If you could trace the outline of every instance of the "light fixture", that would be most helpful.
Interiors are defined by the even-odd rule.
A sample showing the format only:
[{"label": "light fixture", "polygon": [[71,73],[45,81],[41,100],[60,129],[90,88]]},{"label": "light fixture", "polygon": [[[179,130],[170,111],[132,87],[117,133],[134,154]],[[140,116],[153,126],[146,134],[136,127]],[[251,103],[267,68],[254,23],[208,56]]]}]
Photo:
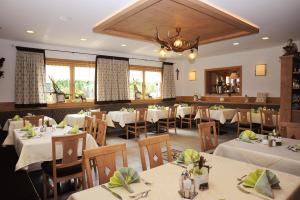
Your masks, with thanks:
[{"label": "light fixture", "polygon": [[266,36],[261,38],[262,40],[266,40],[270,39],[270,38]]},{"label": "light fixture", "polygon": [[193,49],[191,49],[188,57],[189,57],[190,60],[195,60],[197,56],[197,51]]},{"label": "light fixture", "polygon": [[238,42],[234,42],[233,45],[234,46],[238,46],[240,44]]},{"label": "light fixture", "polygon": [[196,71],[190,71],[188,75],[188,79],[191,81],[195,81],[196,79]]},{"label": "light fixture", "polygon": [[26,33],[30,34],[34,34],[36,32],[32,30],[26,30]]},{"label": "light fixture", "polygon": [[161,48],[159,52],[161,58],[165,58],[167,53],[167,52],[164,46],[161,46]]},{"label": "light fixture", "polygon": [[122,47],[126,47],[128,45],[124,44],[121,44]]},{"label": "light fixture", "polygon": [[196,56],[195,52],[197,52],[198,48],[199,41],[199,37],[192,41],[185,40],[184,38],[180,36],[181,28],[177,27],[176,30],[176,34],[172,36],[168,36],[166,39],[161,39],[159,36],[159,34],[157,28],[156,29],[156,40],[161,46],[160,54],[161,56],[164,55],[165,57],[166,52],[169,51],[177,52],[181,53],[187,50],[189,50],[192,52],[189,54],[189,58],[193,60],[194,58],[195,60]]},{"label": "light fixture", "polygon": [[255,76],[266,76],[266,64],[256,64],[255,69]]},{"label": "light fixture", "polygon": [[238,77],[238,76],[237,72],[232,72],[230,75],[230,79],[237,79]]},{"label": "light fixture", "polygon": [[82,38],[79,40],[83,41],[87,41],[87,38]]}]

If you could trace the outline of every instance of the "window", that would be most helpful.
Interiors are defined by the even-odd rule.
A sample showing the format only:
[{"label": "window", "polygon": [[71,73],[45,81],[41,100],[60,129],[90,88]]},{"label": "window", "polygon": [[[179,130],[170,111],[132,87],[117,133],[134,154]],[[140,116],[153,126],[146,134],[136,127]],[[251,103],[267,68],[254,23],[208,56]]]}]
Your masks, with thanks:
[{"label": "window", "polygon": [[51,79],[55,82],[60,90],[65,93],[65,97],[67,102],[81,101],[81,97],[85,98],[88,101],[93,101],[94,97],[95,72],[95,66],[94,62],[82,61],[69,60],[53,59],[47,59],[46,64],[46,79],[47,101],[48,103],[52,103],[56,102],[56,97],[52,94],[53,90],[53,85]]},{"label": "window", "polygon": [[157,99],[161,98],[162,73],[162,72],[161,68],[155,67],[130,66],[129,79],[129,83],[130,99],[134,100],[139,99]]}]

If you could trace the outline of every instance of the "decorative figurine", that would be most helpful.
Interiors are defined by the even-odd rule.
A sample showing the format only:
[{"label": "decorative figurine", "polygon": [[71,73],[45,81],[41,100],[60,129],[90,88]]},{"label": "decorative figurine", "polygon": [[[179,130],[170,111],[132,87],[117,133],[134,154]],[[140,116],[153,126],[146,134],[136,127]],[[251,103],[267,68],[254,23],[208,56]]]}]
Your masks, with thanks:
[{"label": "decorative figurine", "polygon": [[298,48],[295,42],[293,42],[293,39],[289,39],[286,44],[287,45],[282,48],[285,50],[285,54],[282,56],[293,55],[300,53],[298,52]]}]

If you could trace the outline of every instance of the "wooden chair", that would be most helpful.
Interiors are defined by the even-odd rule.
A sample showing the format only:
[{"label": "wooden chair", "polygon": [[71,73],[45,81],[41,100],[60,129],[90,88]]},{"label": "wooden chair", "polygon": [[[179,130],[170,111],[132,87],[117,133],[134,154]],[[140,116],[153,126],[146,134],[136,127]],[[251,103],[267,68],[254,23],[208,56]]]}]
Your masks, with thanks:
[{"label": "wooden chair", "polygon": [[26,124],[26,122],[28,122],[32,124],[32,125],[37,127],[40,126],[40,121],[40,119],[42,123],[41,124],[44,124],[44,115],[35,115],[31,116],[24,116],[23,119],[23,126],[27,125]]},{"label": "wooden chair", "polygon": [[298,139],[299,141],[300,137],[300,123],[290,122],[281,122],[280,125],[280,133],[281,135],[287,137],[287,138]]},{"label": "wooden chair", "polygon": [[128,140],[130,132],[131,133],[135,135],[135,137],[136,137],[140,135],[140,130],[143,130],[146,134],[146,138],[147,136],[147,118],[148,110],[145,108],[138,108],[140,109],[136,109],[135,123],[127,124],[126,127],[126,137]]},{"label": "wooden chair", "polygon": [[210,117],[210,113],[209,108],[208,106],[198,106],[197,109],[197,114],[198,112],[200,116],[199,121],[199,123],[203,122],[207,122],[211,121]]},{"label": "wooden chair", "polygon": [[[75,135],[53,136],[52,139],[52,161],[43,162],[41,166],[43,171],[44,187],[44,199],[48,198],[47,197],[47,191],[48,179],[51,178],[53,182],[54,188],[54,199],[57,200],[57,183],[67,180],[75,178],[81,178],[84,187],[84,176],[82,168],[82,161],[77,152],[82,152],[86,146],[86,132],[82,132],[84,133],[79,133]],[[57,160],[57,152],[61,152],[56,148],[61,148],[62,155],[62,159]],[[78,151],[79,145],[81,147],[80,151]],[[78,144],[81,140],[81,145]]]},{"label": "wooden chair", "polygon": [[106,136],[107,126],[106,122],[105,122],[101,119],[96,119],[95,122],[95,124],[92,136],[93,136],[99,146],[105,146],[106,144]]},{"label": "wooden chair", "polygon": [[236,111],[237,117],[237,136],[239,136],[241,130],[250,130],[248,129],[252,130],[252,120],[251,109],[237,109],[237,113]]},{"label": "wooden chair", "polygon": [[[127,157],[126,144],[115,144],[117,145],[113,145],[105,146],[93,149],[85,150],[83,153],[83,164],[85,171],[86,169],[87,180],[87,184],[88,188],[94,187],[92,175],[93,177],[93,167],[96,167],[98,174],[99,180],[99,184],[103,184],[108,182],[109,180],[113,175],[116,170],[116,153],[120,152],[122,153],[123,161],[123,167],[127,167],[128,165]],[[93,165],[91,164],[94,163]]]},{"label": "wooden chair", "polygon": [[[204,122],[199,124],[198,127],[199,134],[200,138],[200,143],[201,149],[203,152],[207,152],[207,151],[211,152],[212,151],[217,147],[218,143],[218,137],[216,129],[216,123],[213,121],[209,122]],[[215,142],[212,142],[211,133],[213,129],[213,141]]]},{"label": "wooden chair", "polygon": [[171,162],[171,150],[169,142],[169,135],[167,134],[163,134],[165,135],[151,137],[149,138],[142,139],[138,141],[140,152],[141,161],[142,165],[142,168],[144,171],[147,170],[146,162],[144,152],[144,148],[146,147],[148,154],[150,164],[150,168],[153,168],[158,166],[163,165],[162,150],[162,144],[164,143],[166,144],[167,152],[167,156],[168,162]]},{"label": "wooden chair", "polygon": [[160,119],[158,122],[158,132],[160,132],[160,127],[165,128],[167,133],[169,133],[169,128],[172,127],[175,129],[175,134],[177,133],[176,126],[176,107],[172,106],[173,107],[169,107],[168,112],[168,117],[164,119]]},{"label": "wooden chair", "polygon": [[96,118],[97,119],[105,120],[106,118],[106,111],[92,111],[91,114],[91,116]]},{"label": "wooden chair", "polygon": [[94,122],[94,118],[89,116],[85,116],[83,130],[90,134],[94,133],[93,132]]},{"label": "wooden chair", "polygon": [[[261,131],[260,129],[261,134],[267,133],[265,134],[267,134],[271,132],[275,129],[278,130],[278,112],[271,110],[260,110],[261,124]],[[275,124],[273,118],[275,115]]]},{"label": "wooden chair", "polygon": [[195,105],[191,105],[190,108],[190,114],[188,114],[181,118],[181,129],[183,125],[184,124],[188,124],[189,128],[192,128],[192,123],[196,115],[197,111],[197,106]]}]

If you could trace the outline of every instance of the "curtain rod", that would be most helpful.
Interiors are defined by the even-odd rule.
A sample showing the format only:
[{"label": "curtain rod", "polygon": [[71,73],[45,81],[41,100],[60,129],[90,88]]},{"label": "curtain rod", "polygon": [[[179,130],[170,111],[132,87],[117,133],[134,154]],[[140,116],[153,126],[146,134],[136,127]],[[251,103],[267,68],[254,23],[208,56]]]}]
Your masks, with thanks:
[{"label": "curtain rod", "polygon": [[[67,53],[73,53],[77,54],[90,55],[96,56],[100,54],[97,54],[87,53],[72,51],[63,50],[49,49],[44,49],[42,50],[49,51],[53,51]],[[133,59],[147,61],[158,62],[162,63],[165,61],[160,61],[149,59],[136,58],[132,57],[128,57],[128,59]],[[18,46],[12,45],[13,47],[17,47]],[[27,48],[31,48],[29,47],[24,47]]]}]

